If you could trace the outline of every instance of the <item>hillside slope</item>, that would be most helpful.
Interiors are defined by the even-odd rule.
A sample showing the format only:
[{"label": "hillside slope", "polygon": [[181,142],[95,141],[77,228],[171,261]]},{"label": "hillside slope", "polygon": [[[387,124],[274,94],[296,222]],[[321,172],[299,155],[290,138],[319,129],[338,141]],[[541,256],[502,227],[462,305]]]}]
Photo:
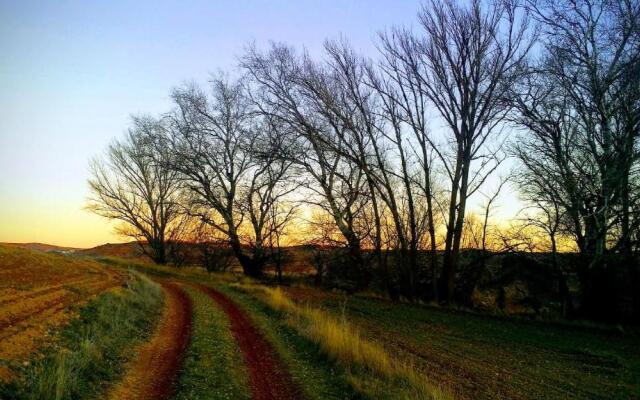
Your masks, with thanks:
[{"label": "hillside slope", "polygon": [[25,243],[8,243],[0,242],[0,246],[12,247],[30,250],[34,250],[46,252],[54,251],[61,252],[73,252],[81,249],[78,248],[61,246],[35,242]]},{"label": "hillside slope", "polygon": [[47,253],[3,245],[0,245],[0,379],[10,377],[11,365],[22,360],[47,340],[51,330],[65,323],[72,314],[71,309],[104,290],[121,285],[124,281],[124,272],[115,271],[104,265],[90,260],[70,257],[61,254]]}]

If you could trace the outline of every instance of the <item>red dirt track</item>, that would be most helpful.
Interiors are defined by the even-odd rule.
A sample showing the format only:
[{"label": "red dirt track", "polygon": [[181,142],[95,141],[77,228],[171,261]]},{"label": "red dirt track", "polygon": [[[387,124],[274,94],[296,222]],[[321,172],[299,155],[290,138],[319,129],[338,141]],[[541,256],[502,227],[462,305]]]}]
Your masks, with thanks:
[{"label": "red dirt track", "polygon": [[164,310],[158,325],[150,341],[141,346],[136,357],[131,364],[123,380],[110,395],[109,399],[145,400],[167,399],[171,396],[173,383],[182,362],[182,357],[190,339],[192,306],[189,297],[176,284],[161,282],[166,295]]},{"label": "red dirt track", "polygon": [[250,374],[250,382],[253,400],[284,400],[303,399],[299,388],[292,380],[291,376],[273,348],[262,334],[253,324],[246,313],[225,295],[214,289],[203,285],[196,286],[217,303],[227,315],[230,322],[232,333],[242,351],[245,362]]}]

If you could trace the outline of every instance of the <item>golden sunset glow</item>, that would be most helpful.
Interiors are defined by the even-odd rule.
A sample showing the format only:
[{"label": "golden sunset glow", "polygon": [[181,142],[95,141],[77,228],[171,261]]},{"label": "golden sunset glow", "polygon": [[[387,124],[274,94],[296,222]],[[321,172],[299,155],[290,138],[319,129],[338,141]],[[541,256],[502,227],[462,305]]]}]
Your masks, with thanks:
[{"label": "golden sunset glow", "polygon": [[83,209],[84,205],[82,200],[74,202],[41,201],[37,199],[28,199],[21,201],[16,201],[9,204],[0,204],[0,242],[37,242],[69,247],[86,248],[109,242],[114,243],[127,241],[113,232],[114,224]]},{"label": "golden sunset glow", "polygon": [[640,0],[306,0],[82,1],[0,0],[0,399],[21,400],[299,400],[640,399]]}]

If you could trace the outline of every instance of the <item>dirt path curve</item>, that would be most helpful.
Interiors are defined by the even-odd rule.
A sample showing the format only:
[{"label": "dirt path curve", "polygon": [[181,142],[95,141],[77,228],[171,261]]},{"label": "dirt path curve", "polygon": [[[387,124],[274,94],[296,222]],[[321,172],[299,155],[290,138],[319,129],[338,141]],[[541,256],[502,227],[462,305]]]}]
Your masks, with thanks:
[{"label": "dirt path curve", "polygon": [[128,370],[123,379],[109,395],[109,399],[145,400],[166,399],[171,395],[172,385],[182,361],[182,355],[189,341],[191,328],[191,318],[192,306],[189,297],[175,283],[161,282],[165,295],[165,306],[160,320],[157,327],[150,340],[140,347],[136,356],[128,366]]},{"label": "dirt path curve", "polygon": [[247,314],[225,295],[214,289],[203,285],[196,285],[196,287],[205,293],[217,303],[227,315],[230,322],[232,333],[239,346],[250,374],[250,382],[253,400],[285,400],[302,399],[301,390],[292,380],[291,376],[273,348],[263,335],[252,323]]}]

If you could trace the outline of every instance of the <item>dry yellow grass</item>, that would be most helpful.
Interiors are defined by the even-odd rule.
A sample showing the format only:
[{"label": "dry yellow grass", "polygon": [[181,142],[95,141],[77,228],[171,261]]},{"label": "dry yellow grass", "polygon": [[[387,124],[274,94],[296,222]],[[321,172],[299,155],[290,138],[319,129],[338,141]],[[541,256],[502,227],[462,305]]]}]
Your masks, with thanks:
[{"label": "dry yellow grass", "polygon": [[244,283],[233,285],[247,292],[259,293],[262,300],[272,308],[287,314],[292,325],[308,338],[317,344],[330,358],[347,367],[356,365],[364,368],[384,378],[394,379],[399,378],[405,380],[411,385],[411,396],[416,399],[453,399],[451,393],[427,380],[425,376],[417,372],[416,368],[408,362],[394,358],[381,346],[362,337],[359,331],[344,318],[338,318],[320,309],[297,303],[293,301],[279,288],[272,289],[264,286]]}]

